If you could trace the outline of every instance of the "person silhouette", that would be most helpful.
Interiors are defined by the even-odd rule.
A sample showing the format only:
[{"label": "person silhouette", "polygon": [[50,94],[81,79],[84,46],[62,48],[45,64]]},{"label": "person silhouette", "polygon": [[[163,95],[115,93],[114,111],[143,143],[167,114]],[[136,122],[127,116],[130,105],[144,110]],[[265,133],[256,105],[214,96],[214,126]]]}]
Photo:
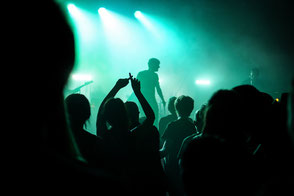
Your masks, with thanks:
[{"label": "person silhouette", "polygon": [[[101,135],[106,151],[106,161],[110,169],[126,179],[127,183],[131,183],[133,193],[137,195],[165,195],[165,178],[162,166],[161,167],[159,152],[159,135],[156,127],[153,125],[155,116],[153,111],[141,92],[140,87],[140,82],[130,74],[130,78],[119,79],[115,85],[102,102],[99,109],[97,119],[97,134]],[[124,103],[120,98],[114,98],[118,91],[128,85],[130,79],[131,80],[132,88],[136,96],[141,104],[145,114],[146,118],[143,123],[139,123],[139,113],[137,105],[133,102],[128,102]],[[107,128],[107,122],[109,126]]]},{"label": "person silhouette", "polygon": [[[217,194],[236,195],[250,195],[254,192],[255,184],[251,159],[251,155],[248,151],[246,143],[247,139],[244,133],[244,126],[245,120],[243,103],[238,95],[235,91],[222,89],[215,92],[208,101],[204,118],[204,125],[201,135],[188,137],[184,140],[178,156],[182,171],[182,177],[186,195],[212,195]],[[195,188],[191,188],[193,183]],[[222,177],[227,176],[227,178]]]},{"label": "person silhouette", "polygon": [[141,91],[141,85],[140,81],[132,76],[130,72],[129,75],[129,79],[130,79],[133,91],[139,102],[145,114],[145,117],[142,123],[140,123],[139,112],[140,114],[139,109],[136,103],[131,101],[124,102],[127,110],[129,121],[130,130],[131,130],[141,125],[147,126],[149,127],[153,125],[155,119],[155,115],[150,105],[144,96]]},{"label": "person silhouette", "polygon": [[158,195],[164,196],[166,195],[167,183],[166,177],[161,163],[159,151],[159,139],[160,141],[159,133],[156,127],[153,125],[155,118],[154,112],[142,93],[140,89],[140,82],[130,74],[130,78],[132,86],[133,91],[140,103],[147,118],[141,123],[139,123],[139,115],[138,108],[135,102],[126,102],[127,109],[129,116],[131,124],[130,126],[136,154],[135,153],[136,165],[137,170],[135,173],[135,181],[137,184],[138,195]]},{"label": "person silhouette", "polygon": [[[15,125],[13,129],[8,131],[14,135],[5,138],[9,143],[9,150],[5,150],[9,156],[5,156],[8,164],[2,176],[6,181],[3,187],[9,187],[13,184],[18,187],[16,191],[22,190],[22,193],[39,194],[46,190],[46,194],[53,194],[57,192],[64,194],[73,194],[74,192],[83,190],[84,193],[91,193],[95,190],[98,194],[107,192],[112,195],[116,192],[110,188],[115,187],[123,192],[123,188],[114,177],[109,175],[103,170],[91,168],[81,154],[71,130],[67,123],[64,102],[63,91],[73,67],[75,59],[75,44],[74,35],[70,26],[61,9],[55,1],[51,0],[39,1],[19,2],[18,6],[10,6],[10,8],[15,7],[17,14],[21,14],[17,21],[10,22],[18,36],[15,36],[15,40],[19,40],[17,50],[13,50],[14,60],[9,67],[7,74],[15,74],[14,82],[24,85],[20,90],[9,93],[9,97],[13,98],[22,95],[22,104],[16,107],[14,102],[9,109],[14,112],[18,110],[18,119],[16,124],[16,118],[13,119]],[[21,24],[26,24],[26,29],[20,31]],[[12,194],[13,190],[9,190]],[[28,86],[30,90],[28,93]]]},{"label": "person silhouette", "polygon": [[70,128],[71,128],[73,132],[78,146],[82,154],[91,166],[96,167],[103,167],[103,152],[102,139],[90,133],[83,128],[87,120],[90,118],[91,114],[90,104],[87,98],[82,94],[72,94],[67,96],[65,100],[66,109],[69,117]]},{"label": "person silhouette", "polygon": [[170,113],[169,115],[162,117],[159,121],[159,130],[160,136],[162,136],[164,131],[169,123],[175,120],[177,120],[177,116],[176,111],[174,104],[177,98],[174,96],[170,98],[168,102],[168,110]]},{"label": "person silhouette", "polygon": [[129,128],[129,121],[127,111],[124,102],[120,98],[116,98],[115,95],[123,88],[128,85],[130,79],[126,78],[124,79],[119,79],[114,86],[106,96],[102,102],[100,106],[98,111],[96,124],[97,130],[97,135],[101,137],[103,141],[103,145],[105,150],[105,162],[108,170],[114,174],[126,179],[125,182],[130,184],[130,172],[133,154],[133,150]]},{"label": "person silhouette", "polygon": [[194,124],[196,128],[197,132],[187,137],[183,140],[182,144],[178,153],[178,160],[181,157],[183,152],[186,148],[186,147],[190,141],[201,136],[203,132],[203,128],[205,123],[205,114],[207,109],[207,105],[205,104],[204,104],[200,107],[200,109],[195,112],[195,117]]},{"label": "person silhouette", "polygon": [[158,104],[156,100],[155,93],[155,88],[163,104],[164,109],[166,104],[159,82],[159,77],[157,73],[160,67],[160,61],[156,58],[150,58],[148,62],[148,70],[145,70],[138,73],[137,78],[140,81],[141,85],[141,90],[144,96],[153,109],[155,116],[155,123],[154,121],[155,126],[158,126],[159,113],[159,109]]},{"label": "person silhouette", "polygon": [[191,118],[189,118],[194,107],[194,100],[190,96],[186,96],[182,95],[183,96],[178,97],[175,103],[175,107],[179,117],[178,120],[169,123],[163,134],[162,139],[164,143],[163,146],[164,146],[161,150],[161,156],[166,155],[165,170],[170,182],[171,188],[170,195],[183,195],[183,188],[181,183],[178,165],[178,153],[182,144],[183,140],[187,137],[193,134],[197,131],[193,121]]}]

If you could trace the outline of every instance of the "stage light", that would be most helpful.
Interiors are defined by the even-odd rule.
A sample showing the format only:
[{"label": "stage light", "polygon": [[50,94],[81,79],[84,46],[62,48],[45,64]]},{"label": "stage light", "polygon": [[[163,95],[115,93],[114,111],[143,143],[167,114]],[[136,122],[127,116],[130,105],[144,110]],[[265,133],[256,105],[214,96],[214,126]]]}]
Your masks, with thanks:
[{"label": "stage light", "polygon": [[147,29],[152,33],[154,37],[159,38],[160,38],[160,34],[158,30],[155,26],[155,24],[154,26],[156,20],[152,19],[152,17],[151,16],[141,12],[142,11],[136,11],[134,14],[135,18]]},{"label": "stage light", "polygon": [[98,9],[98,12],[100,15],[107,14],[107,10],[103,7],[102,7]]},{"label": "stage light", "polygon": [[117,48],[118,45],[122,44],[125,46],[123,47],[128,47],[132,39],[131,34],[132,36],[132,32],[129,30],[132,28],[132,24],[130,20],[110,10],[108,10],[104,8],[99,8],[98,12],[100,17],[100,23],[101,21],[103,31],[106,37],[108,42],[112,42],[114,45],[111,47]]},{"label": "stage light", "polygon": [[72,74],[71,78],[76,81],[91,81],[93,79],[92,75],[88,74]]},{"label": "stage light", "polygon": [[71,3],[67,5],[67,9],[70,11],[77,9],[75,5]]},{"label": "stage light", "polygon": [[195,83],[197,85],[210,85],[211,84],[210,80],[196,80]]},{"label": "stage light", "polygon": [[103,25],[105,25],[112,28],[116,28],[115,27],[119,22],[118,18],[116,17],[115,13],[112,12],[103,7],[102,7],[98,9],[98,12],[101,19],[103,23]]},{"label": "stage light", "polygon": [[73,4],[71,3],[67,5],[67,8],[70,14],[74,16],[75,16],[79,15],[79,11],[78,8]]},{"label": "stage light", "polygon": [[134,14],[135,18],[137,18],[142,24],[146,26],[150,26],[151,25],[150,23],[150,19],[146,14],[141,12],[142,11],[136,11]]},{"label": "stage light", "polygon": [[138,19],[142,18],[143,16],[143,15],[140,11],[136,11],[134,14],[134,16]]}]

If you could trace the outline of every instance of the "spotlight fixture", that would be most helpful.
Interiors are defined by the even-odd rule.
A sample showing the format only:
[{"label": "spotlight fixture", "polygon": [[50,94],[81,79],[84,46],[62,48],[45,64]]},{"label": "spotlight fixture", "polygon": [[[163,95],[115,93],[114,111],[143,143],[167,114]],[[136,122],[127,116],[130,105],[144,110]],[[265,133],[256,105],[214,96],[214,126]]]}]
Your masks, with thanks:
[{"label": "spotlight fixture", "polygon": [[98,13],[101,15],[105,14],[106,12],[107,14],[107,10],[103,7],[102,7],[98,9]]},{"label": "spotlight fixture", "polygon": [[196,80],[195,83],[197,85],[210,85],[211,84],[210,80]]},{"label": "spotlight fixture", "polygon": [[143,18],[141,17],[143,16],[141,11],[136,11],[134,14],[135,17],[139,19],[139,18]]}]

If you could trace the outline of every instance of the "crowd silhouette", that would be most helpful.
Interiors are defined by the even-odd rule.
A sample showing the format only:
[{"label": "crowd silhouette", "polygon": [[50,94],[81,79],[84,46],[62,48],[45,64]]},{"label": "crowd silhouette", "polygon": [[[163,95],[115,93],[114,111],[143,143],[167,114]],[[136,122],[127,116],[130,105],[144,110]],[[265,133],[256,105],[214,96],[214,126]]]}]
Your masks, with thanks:
[{"label": "crowd silhouette", "polygon": [[[294,82],[292,80],[292,91],[284,94],[278,103],[268,94],[260,91],[251,85],[242,85],[229,89],[221,89],[214,93],[195,115],[195,119],[190,118],[194,105],[194,99],[187,95],[169,98],[168,108],[171,114],[159,120],[159,131],[155,125],[157,116],[141,90],[141,81],[130,74],[128,78],[120,78],[102,101],[98,111],[96,125],[98,132],[94,135],[86,131],[84,127],[91,114],[89,100],[83,94],[72,94],[64,99],[63,90],[73,67],[75,58],[74,39],[72,31],[60,9],[53,1],[41,1],[40,5],[45,8],[42,12],[31,8],[33,14],[44,20],[42,23],[30,21],[34,27],[38,26],[39,37],[32,42],[35,52],[25,73],[31,74],[19,79],[26,85],[32,83],[32,74],[36,72],[40,88],[36,87],[23,98],[24,103],[19,110],[20,120],[16,127],[17,136],[11,140],[10,156],[5,157],[10,167],[7,180],[19,184],[18,189],[32,193],[75,193],[80,190],[84,193],[103,195],[159,195],[163,196],[200,195],[247,195],[252,196],[293,195],[294,176],[293,101]],[[129,83],[146,117],[143,122],[139,122],[139,106],[134,102],[124,102],[115,95]],[[43,63],[43,69],[38,68],[41,59]]]}]

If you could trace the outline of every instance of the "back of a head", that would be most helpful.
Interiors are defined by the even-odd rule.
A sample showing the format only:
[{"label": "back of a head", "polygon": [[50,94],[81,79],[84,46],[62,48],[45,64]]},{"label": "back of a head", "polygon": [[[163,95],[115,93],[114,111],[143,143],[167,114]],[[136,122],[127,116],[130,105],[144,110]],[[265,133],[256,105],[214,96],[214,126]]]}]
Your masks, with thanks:
[{"label": "back of a head", "polygon": [[243,133],[242,131],[243,109],[242,103],[237,93],[233,91],[229,90],[220,90],[213,94],[208,103],[205,117],[205,121],[204,134],[214,134],[221,135],[227,137],[237,137],[241,137]]},{"label": "back of a head", "polygon": [[[59,156],[70,157],[74,159],[78,157],[78,152],[72,136],[67,127],[64,109],[63,89],[67,81],[74,64],[75,56],[75,45],[73,33],[63,13],[54,0],[43,0],[41,1],[20,1],[11,8],[15,8],[14,13],[19,15],[19,17],[15,17],[9,22],[15,29],[10,31],[18,35],[13,38],[16,43],[10,45],[14,47],[13,54],[13,66],[10,66],[15,77],[16,82],[23,86],[19,90],[24,92],[15,91],[18,96],[22,94],[22,104],[17,104],[20,118],[23,123],[19,123],[20,129],[16,127],[15,130],[29,130],[31,131],[21,131],[17,133],[20,139],[18,142],[14,136],[13,140],[19,156],[14,156],[15,154],[11,152],[14,157],[22,161],[25,155],[26,161],[15,167],[17,176],[25,180],[28,175],[32,176],[32,182],[41,185],[47,184],[49,178],[59,181],[62,179],[70,180],[63,171],[59,174],[60,168],[64,168],[66,164],[57,164],[58,160],[64,159]],[[56,184],[53,183],[50,188],[54,189]],[[15,160],[10,162],[21,163]],[[27,92],[29,87],[30,93]]]},{"label": "back of a head", "polygon": [[134,102],[128,101],[126,102],[125,103],[125,104],[128,115],[131,125],[129,126],[135,126],[139,124],[139,109],[136,103]]},{"label": "back of a head", "polygon": [[[73,67],[75,58],[75,46],[73,33],[63,12],[59,6],[52,0],[46,0],[42,1],[24,2],[30,6],[28,10],[24,9],[27,14],[20,20],[27,20],[23,23],[26,24],[26,30],[20,36],[24,38],[22,39],[30,41],[23,46],[29,46],[29,49],[24,49],[21,51],[25,56],[23,60],[28,62],[28,66],[21,66],[25,71],[20,73],[28,79],[31,79],[38,82],[38,86],[43,88],[37,88],[38,92],[37,93],[44,92],[46,98],[47,97],[56,91],[61,92],[66,84],[68,77]],[[30,77],[29,74],[33,74]]]},{"label": "back of a head", "polygon": [[109,101],[108,99],[104,105],[104,109],[103,112],[107,122],[113,127],[117,129],[128,129],[128,117],[126,108],[124,103],[121,99],[117,98],[110,98]]},{"label": "back of a head", "polygon": [[[22,109],[18,109],[23,120],[22,129],[36,129],[36,131],[26,132],[28,139],[32,139],[33,137],[28,134],[33,133],[41,133],[41,138],[49,140],[49,135],[56,140],[63,137],[58,138],[53,136],[55,134],[61,135],[61,131],[53,128],[59,127],[64,130],[65,124],[63,120],[64,113],[63,102],[63,89],[67,81],[74,64],[75,56],[75,45],[73,33],[64,14],[58,5],[52,0],[46,0],[42,1],[36,1],[18,2],[18,6],[14,6],[16,9],[20,8],[19,12],[14,11],[22,17],[14,17],[15,21],[9,22],[17,28],[17,36],[14,37],[18,47],[14,51],[14,66],[7,66],[13,68],[12,72],[15,76],[16,82],[22,85],[21,92],[17,92],[18,96],[23,93],[22,100],[23,104],[21,104]],[[28,88],[31,88],[30,93],[27,93]],[[41,139],[36,139],[35,141],[41,142]],[[33,116],[27,114],[28,110]],[[49,132],[44,134],[43,131]],[[34,134],[35,138],[38,135]],[[54,144],[58,143],[55,140]],[[48,138],[42,137],[44,135]],[[45,126],[46,128],[40,129]]]},{"label": "back of a head", "polygon": [[175,102],[177,98],[174,96],[170,98],[169,97],[168,106],[168,111],[172,114],[176,114],[175,103]]},{"label": "back of a head", "polygon": [[255,106],[255,102],[256,104],[259,100],[260,95],[260,91],[253,86],[251,85],[241,85],[234,87],[232,90],[238,93],[240,97],[244,100],[244,104],[247,104],[247,106]]},{"label": "back of a head", "polygon": [[175,107],[179,116],[182,117],[189,117],[194,108],[194,102],[193,98],[192,98],[188,96],[183,95],[179,97],[178,97],[176,101],[175,102]]},{"label": "back of a head", "polygon": [[267,110],[271,107],[273,100],[273,98],[268,94],[260,92],[260,91],[253,86],[249,85],[241,85],[233,88],[233,91],[237,93],[239,96],[242,102],[243,106],[243,113],[244,113],[243,117],[246,118],[246,124],[243,125],[247,127],[247,129],[248,134],[253,134],[258,137],[259,137],[265,133],[261,131],[266,130],[265,125],[269,125],[270,121],[267,119],[270,114]]},{"label": "back of a head", "polygon": [[80,94],[70,94],[65,100],[66,107],[71,123],[73,123],[84,124],[90,117],[91,113],[90,108],[90,104],[88,100],[84,95]]}]

